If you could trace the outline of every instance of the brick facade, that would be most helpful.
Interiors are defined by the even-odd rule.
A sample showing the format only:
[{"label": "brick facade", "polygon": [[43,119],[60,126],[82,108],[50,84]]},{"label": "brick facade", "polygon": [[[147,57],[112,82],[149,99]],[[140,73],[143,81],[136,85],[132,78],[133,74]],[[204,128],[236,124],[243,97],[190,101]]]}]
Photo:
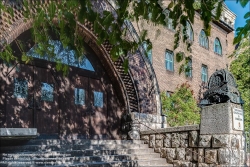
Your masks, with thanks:
[{"label": "brick facade", "polygon": [[[233,52],[234,48],[233,41],[234,33],[232,32],[229,33],[214,23],[211,23],[211,34],[208,38],[209,48],[207,49],[199,45],[199,37],[200,33],[203,28],[203,22],[200,18],[199,14],[197,12],[194,19],[194,24],[191,24],[193,31],[194,37],[193,43],[191,47],[192,51],[191,52],[187,51],[186,46],[180,38],[180,43],[179,47],[175,50],[173,50],[174,46],[174,37],[175,31],[163,26],[156,26],[144,20],[140,20],[138,24],[134,24],[135,29],[140,30],[144,29],[148,30],[148,37],[151,41],[153,46],[152,53],[152,57],[153,67],[156,74],[160,89],[160,91],[168,91],[173,92],[177,86],[185,82],[189,83],[194,92],[196,99],[199,99],[201,88],[202,83],[201,78],[201,69],[202,65],[206,65],[208,69],[208,77],[217,70],[228,67],[232,59],[227,57]],[[186,56],[190,56],[192,59],[192,77],[186,77],[184,73],[179,74],[179,68],[181,63],[176,62],[176,53],[180,51],[184,52]],[[165,64],[165,54],[166,50],[174,51],[174,71],[170,71],[166,69]],[[216,37],[220,40],[222,48],[222,55],[219,55],[214,52],[214,41]],[[157,31],[160,30],[160,34],[161,35],[157,36]]]}]

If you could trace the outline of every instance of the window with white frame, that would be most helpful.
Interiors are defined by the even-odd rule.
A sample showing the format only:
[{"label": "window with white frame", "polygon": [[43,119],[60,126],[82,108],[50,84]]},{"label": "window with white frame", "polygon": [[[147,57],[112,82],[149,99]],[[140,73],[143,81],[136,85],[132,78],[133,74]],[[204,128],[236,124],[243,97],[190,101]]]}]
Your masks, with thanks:
[{"label": "window with white frame", "polygon": [[166,50],[165,57],[165,63],[166,69],[170,71],[174,71],[174,56],[172,51]]},{"label": "window with white frame", "polygon": [[205,30],[201,30],[199,37],[199,42],[200,46],[204,47],[204,48],[208,49],[208,39],[204,31]]},{"label": "window with white frame", "polygon": [[218,38],[216,38],[214,42],[214,52],[220,55],[222,55],[222,49],[221,44]]},{"label": "window with white frame", "polygon": [[[150,46],[145,42],[143,42],[143,47],[147,54],[147,56],[150,62],[152,63],[152,47],[148,47]],[[150,45],[152,46],[151,42]]]},{"label": "window with white frame", "polygon": [[203,82],[207,82],[208,74],[208,69],[206,65],[202,65],[201,74],[201,78]]}]

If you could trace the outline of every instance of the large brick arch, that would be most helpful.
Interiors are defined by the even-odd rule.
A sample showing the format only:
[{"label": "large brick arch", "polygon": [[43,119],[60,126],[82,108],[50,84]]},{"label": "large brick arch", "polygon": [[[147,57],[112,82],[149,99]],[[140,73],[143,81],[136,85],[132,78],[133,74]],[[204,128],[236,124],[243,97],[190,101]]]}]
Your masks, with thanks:
[{"label": "large brick arch", "polygon": [[[83,36],[85,41],[94,51],[106,69],[112,81],[117,88],[116,89],[120,90],[119,94],[124,100],[124,104],[125,110],[129,113],[133,112],[136,113],[140,113],[161,116],[161,106],[159,94],[159,89],[157,85],[157,81],[152,67],[149,62],[145,58],[145,56],[140,49],[135,53],[129,55],[129,73],[125,74],[122,67],[123,59],[121,56],[118,61],[114,62],[111,60],[109,54],[112,47],[108,41],[101,45],[98,45],[96,41],[96,37],[93,31],[93,25],[87,21],[83,24],[78,23],[78,33]],[[0,20],[0,50],[3,50],[5,45],[13,42],[19,35],[28,30],[32,27],[32,20],[25,20],[23,16],[23,11],[21,4],[11,3],[13,4],[7,4],[12,6],[14,10],[14,16],[12,19],[10,15],[2,13]],[[100,0],[98,3],[93,3],[96,7],[97,10],[111,10],[108,6],[105,1]],[[46,6],[52,1],[46,0],[43,5]]]}]

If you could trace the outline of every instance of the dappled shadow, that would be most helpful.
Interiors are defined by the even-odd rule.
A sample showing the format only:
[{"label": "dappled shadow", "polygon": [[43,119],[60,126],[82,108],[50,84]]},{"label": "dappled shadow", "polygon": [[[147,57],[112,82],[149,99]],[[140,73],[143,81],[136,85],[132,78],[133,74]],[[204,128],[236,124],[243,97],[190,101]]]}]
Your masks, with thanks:
[{"label": "dappled shadow", "polygon": [[[124,103],[119,95],[122,90],[117,90],[117,85],[113,85],[114,78],[110,79],[110,74],[106,71],[102,61],[90,47],[86,47],[86,57],[92,65],[94,70],[90,70],[77,66],[70,66],[68,75],[64,76],[61,72],[55,71],[56,63],[39,58],[35,58],[27,64],[22,64],[14,62],[10,65],[0,61],[0,80],[1,84],[0,101],[0,106],[1,128],[36,128],[41,138],[43,134],[50,135],[58,134],[58,137],[71,140],[78,138],[107,139],[121,139],[121,116],[124,111]],[[25,50],[30,50],[34,44],[30,39],[29,31],[25,31],[19,38],[24,40]],[[75,93],[75,89],[85,89],[84,104],[75,104],[78,97]],[[95,105],[95,92],[101,92],[102,96],[102,103]],[[15,44],[12,48],[20,61],[21,53]],[[16,88],[15,84],[15,80],[22,80],[25,82],[17,84],[22,90]],[[24,95],[15,95],[15,91],[20,93]]]},{"label": "dappled shadow", "polygon": [[[122,113],[122,108],[109,80],[107,85],[97,78],[95,79],[85,76],[81,76],[70,72],[68,76],[64,76],[49,66],[39,67],[31,65],[17,64],[14,68],[3,63],[1,63],[1,82],[3,83],[1,87],[1,104],[5,109],[1,111],[5,116],[4,124],[0,127],[17,128],[37,128],[39,134],[59,134],[62,138],[71,139],[83,138],[102,139],[120,139],[120,121]],[[80,104],[76,104],[76,93],[75,89],[80,89],[84,90],[84,103]],[[22,85],[21,91],[16,89],[15,79],[24,81]],[[102,94],[101,99],[101,103],[97,101],[94,92],[99,92]],[[26,84],[28,86],[22,86]]]}]

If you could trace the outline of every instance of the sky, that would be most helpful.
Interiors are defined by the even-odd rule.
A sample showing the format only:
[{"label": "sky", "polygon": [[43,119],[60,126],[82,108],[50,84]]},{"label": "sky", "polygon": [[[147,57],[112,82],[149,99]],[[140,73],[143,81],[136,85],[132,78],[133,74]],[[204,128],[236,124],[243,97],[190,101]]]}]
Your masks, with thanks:
[{"label": "sky", "polygon": [[231,11],[237,15],[235,22],[235,29],[236,31],[237,27],[243,27],[245,25],[246,21],[245,20],[247,19],[244,19],[244,15],[249,11],[250,11],[250,2],[248,2],[248,3],[244,8],[239,4],[241,3],[236,3],[236,0],[225,0],[225,2],[228,7]]}]

